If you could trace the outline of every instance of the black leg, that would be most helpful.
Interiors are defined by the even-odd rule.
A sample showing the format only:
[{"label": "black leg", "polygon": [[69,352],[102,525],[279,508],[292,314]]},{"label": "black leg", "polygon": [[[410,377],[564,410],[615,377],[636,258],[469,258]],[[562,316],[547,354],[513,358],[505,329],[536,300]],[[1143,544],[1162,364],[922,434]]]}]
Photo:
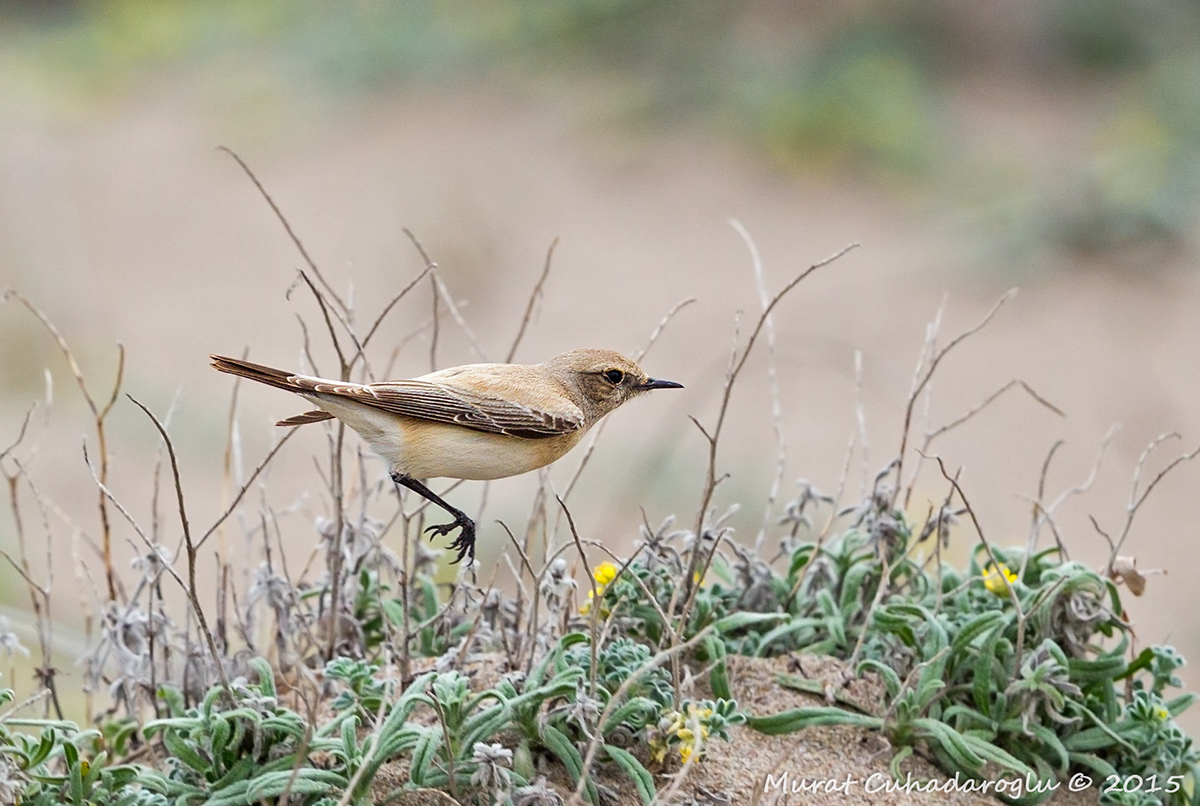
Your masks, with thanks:
[{"label": "black leg", "polygon": [[427,527],[424,531],[433,533],[431,537],[446,535],[457,527],[461,529],[459,536],[450,544],[449,549],[458,551],[454,563],[458,563],[467,555],[473,563],[475,556],[475,524],[465,513],[449,504],[419,481],[411,476],[394,473],[390,475],[394,482],[411,490],[431,502],[441,507],[454,517],[454,522]]}]

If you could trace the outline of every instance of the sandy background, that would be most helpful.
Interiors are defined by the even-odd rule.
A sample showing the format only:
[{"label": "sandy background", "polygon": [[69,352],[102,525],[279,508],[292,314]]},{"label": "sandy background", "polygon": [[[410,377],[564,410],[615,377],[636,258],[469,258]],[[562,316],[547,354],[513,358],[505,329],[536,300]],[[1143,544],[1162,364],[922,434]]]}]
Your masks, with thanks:
[{"label": "sandy background", "polygon": [[[572,502],[584,535],[627,547],[644,513],[654,524],[673,512],[690,524],[701,492],[706,448],[687,415],[712,423],[738,310],[750,317],[759,307],[748,249],[727,220],[740,220],[758,244],[771,290],[852,241],[863,246],[810,278],[781,304],[774,320],[787,458],[782,497],[793,496],[797,477],[836,489],[855,422],[854,351],[863,353],[862,397],[872,474],[895,453],[912,373],[929,321],[948,294],[943,333],[949,336],[975,323],[1008,287],[1021,288],[990,326],[946,360],[935,381],[931,423],[957,418],[1010,378],[1021,378],[1067,414],[1060,419],[1016,391],[934,446],[963,484],[992,542],[1023,542],[1042,460],[1055,440],[1066,440],[1048,475],[1050,496],[1085,479],[1109,426],[1120,422],[1092,491],[1062,507],[1059,523],[1073,556],[1097,566],[1107,554],[1086,516],[1119,532],[1135,463],[1146,444],[1164,431],[1183,434],[1148,462],[1148,474],[1200,443],[1200,282],[1194,241],[1200,216],[1182,201],[1173,210],[1186,225],[1171,239],[1091,250],[1065,248],[1035,234],[1054,214],[1053,200],[1025,199],[1075,156],[1096,149],[1122,102],[1120,82],[1053,74],[994,55],[1026,32],[1020,19],[998,29],[971,68],[946,73],[940,104],[960,152],[985,168],[952,181],[863,170],[844,161],[780,159],[768,147],[683,115],[635,116],[607,72],[464,74],[356,88],[314,84],[245,49],[136,61],[103,78],[50,59],[41,23],[3,17],[1,32],[18,45],[0,61],[0,286],[17,288],[46,312],[74,347],[98,398],[107,395],[120,342],[128,350],[124,389],[163,414],[179,392],[172,426],[194,521],[207,524],[220,509],[222,458],[231,381],[207,368],[208,352],[240,353],[284,367],[300,365],[298,313],[316,326],[316,311],[305,293],[286,294],[302,260],[252,185],[218,145],[233,147],[251,164],[335,288],[354,295],[365,322],[423,266],[400,228],[412,229],[437,263],[488,359],[504,357],[552,239],[560,238],[544,297],[517,357],[532,362],[581,345],[635,351],[675,302],[693,296],[643,362],[650,374],[683,382],[687,390],[642,399],[615,414]],[[56,628],[68,687],[79,650],[81,602],[96,603],[69,552],[75,527],[95,535],[94,487],[81,456],[82,437],[95,450],[85,407],[55,346],[32,317],[12,302],[0,307],[0,444],[14,440],[27,407],[44,396],[44,366],[53,377],[54,404],[47,418],[35,417],[28,468],[44,495],[71,516],[40,515],[25,489],[22,504],[40,575],[45,534],[52,534]],[[1168,569],[1131,608],[1140,643],[1173,642],[1187,656],[1200,657],[1200,587],[1195,584],[1200,462],[1168,476],[1137,518],[1127,548],[1143,568]],[[730,478],[718,491],[717,507],[742,503],[732,523],[745,538],[757,533],[776,463],[765,352],[758,352],[736,392],[720,459]],[[110,417],[112,488],[136,514],[148,518],[156,433],[134,405],[121,399]],[[303,411],[302,402],[264,388],[244,388],[239,413],[244,463],[251,468],[270,446],[273,420]],[[325,447],[319,428],[292,441],[271,473],[271,498],[282,508],[319,484],[310,458]],[[502,536],[494,518],[523,524],[534,479],[493,483],[480,539],[486,568],[497,559]],[[430,314],[424,287],[400,305],[378,336],[375,364]],[[28,600],[16,574],[0,569],[3,610],[30,646]],[[299,500],[290,535],[302,557],[315,538],[308,524],[327,504],[314,495]],[[440,366],[477,360],[468,343],[443,317]],[[429,370],[429,340],[419,335],[396,358],[397,376]],[[918,484],[914,510],[944,496],[945,484],[929,473]],[[118,524],[119,569],[132,557],[129,529]],[[480,491],[466,486],[451,498],[471,510]],[[2,518],[0,547],[14,551],[13,522]],[[551,476],[564,484],[578,459],[568,456]],[[320,369],[333,371],[333,353],[320,341]],[[856,453],[848,484],[860,488],[862,458]],[[802,19],[773,35],[806,35]],[[1195,665],[1183,670],[1188,686],[1200,687]]]}]

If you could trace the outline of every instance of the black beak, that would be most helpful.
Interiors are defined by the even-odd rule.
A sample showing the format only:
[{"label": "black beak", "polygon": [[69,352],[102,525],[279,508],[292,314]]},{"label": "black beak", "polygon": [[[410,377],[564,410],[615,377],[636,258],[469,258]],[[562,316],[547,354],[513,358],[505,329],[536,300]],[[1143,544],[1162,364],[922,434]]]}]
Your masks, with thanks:
[{"label": "black beak", "polygon": [[682,384],[671,381],[651,378],[643,383],[637,385],[635,388],[639,390],[646,390],[672,388],[683,388]]}]

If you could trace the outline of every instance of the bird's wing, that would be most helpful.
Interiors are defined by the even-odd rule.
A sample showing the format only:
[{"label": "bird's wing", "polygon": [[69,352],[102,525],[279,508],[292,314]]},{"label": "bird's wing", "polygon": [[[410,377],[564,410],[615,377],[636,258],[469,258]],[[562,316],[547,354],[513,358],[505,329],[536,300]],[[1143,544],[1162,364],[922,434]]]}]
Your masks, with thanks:
[{"label": "bird's wing", "polygon": [[[445,369],[419,378],[362,385],[295,374],[242,360],[213,355],[211,364],[219,370],[300,394],[331,397],[352,401],[382,411],[433,421],[450,423],[484,432],[534,439],[557,436],[577,431],[585,426],[585,417],[581,409],[537,368],[518,365],[481,364]],[[328,419],[331,415],[326,412],[309,412],[281,421],[279,425],[298,425]]]},{"label": "bird's wing", "polygon": [[391,381],[366,385],[346,384],[294,375],[291,381],[316,394],[332,395],[387,412],[428,420],[454,424],[484,432],[534,439],[558,436],[578,430],[585,424],[583,414],[577,406],[564,399],[553,407],[537,407],[459,387],[453,388],[445,384],[421,379]]}]

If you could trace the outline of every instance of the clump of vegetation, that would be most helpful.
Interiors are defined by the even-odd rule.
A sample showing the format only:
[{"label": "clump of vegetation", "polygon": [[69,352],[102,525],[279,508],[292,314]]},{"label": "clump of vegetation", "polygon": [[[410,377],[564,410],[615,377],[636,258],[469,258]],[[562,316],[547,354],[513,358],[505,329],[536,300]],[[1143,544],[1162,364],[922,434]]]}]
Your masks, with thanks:
[{"label": "clump of vegetation", "polygon": [[[1048,785],[1079,771],[1146,785],[1109,788],[1100,797],[1111,803],[1195,803],[1200,754],[1175,721],[1197,696],[1173,693],[1182,659],[1171,647],[1135,648],[1118,585],[1140,594],[1144,581],[1122,551],[1136,512],[1165,473],[1200,452],[1182,455],[1145,486],[1142,469],[1157,440],[1139,461],[1125,523],[1113,539],[1107,567],[1097,570],[1071,560],[1055,520],[1056,507],[1090,481],[1046,502],[1042,477],[1026,546],[1005,549],[988,542],[957,479],[940,463],[946,498],[920,519],[908,515],[916,474],[940,434],[963,424],[1008,389],[1022,389],[1043,407],[1058,411],[1021,382],[1008,382],[967,415],[915,438],[913,411],[943,357],[992,318],[1007,296],[975,327],[939,347],[933,325],[908,400],[902,445],[861,498],[849,503],[804,484],[796,498],[766,517],[753,544],[732,543],[726,515],[717,517],[718,450],[735,383],[760,337],[779,301],[827,260],[808,268],[766,302],[748,337],[731,358],[715,422],[699,428],[709,451],[695,527],[645,526],[633,553],[624,559],[579,533],[564,498],[541,486],[522,540],[510,532],[513,591],[480,586],[469,568],[447,582],[435,552],[420,541],[425,503],[370,475],[362,455],[347,451],[341,425],[329,424],[330,450],[322,473],[330,515],[313,523],[321,572],[294,578],[283,562],[280,519],[265,498],[252,517],[241,517],[247,495],[293,432],[281,438],[202,533],[189,518],[168,425],[136,400],[159,434],[179,516],[180,549],[171,550],[161,521],[145,529],[108,487],[103,420],[119,398],[120,375],[107,404],[96,404],[64,338],[30,301],[10,293],[46,326],[66,357],[95,416],[104,583],[96,591],[106,605],[84,669],[91,692],[106,686],[112,704],[86,729],[62,717],[50,658],[49,585],[36,581],[18,516],[19,556],[3,555],[27,582],[42,638],[39,693],[19,705],[7,688],[0,698],[0,800],[25,804],[106,802],[117,806],[382,803],[407,791],[431,788],[472,804],[605,802],[615,787],[635,791],[641,803],[667,802],[702,761],[743,725],[771,735],[842,723],[881,733],[894,749],[893,774],[913,753],[927,756],[948,773],[979,781],[1019,776]],[[845,660],[846,676],[877,675],[887,693],[884,704],[862,703],[792,674],[779,683],[825,696],[827,704],[774,713],[747,713],[727,673],[727,658],[805,652]],[[300,275],[320,311],[343,378],[371,372],[366,353],[381,318],[426,277],[438,303],[459,314],[424,251],[425,267],[364,333],[312,262]],[[209,622],[197,593],[198,550],[225,523],[241,525],[248,554],[261,558],[240,595],[228,587],[231,567],[222,559],[220,595],[235,605]],[[111,542],[118,516],[143,550],[132,581],[120,581],[111,564]],[[969,527],[980,543],[963,571],[941,561],[952,528]],[[18,455],[24,431],[0,457],[19,514],[18,480],[44,506]],[[163,589],[172,583],[184,593],[185,614],[173,616]],[[592,572],[584,587],[571,575],[570,556]],[[1020,802],[1037,803],[1050,793],[1030,785]],[[19,715],[40,703],[43,719]],[[1038,545],[1048,529],[1055,545]]]}]

